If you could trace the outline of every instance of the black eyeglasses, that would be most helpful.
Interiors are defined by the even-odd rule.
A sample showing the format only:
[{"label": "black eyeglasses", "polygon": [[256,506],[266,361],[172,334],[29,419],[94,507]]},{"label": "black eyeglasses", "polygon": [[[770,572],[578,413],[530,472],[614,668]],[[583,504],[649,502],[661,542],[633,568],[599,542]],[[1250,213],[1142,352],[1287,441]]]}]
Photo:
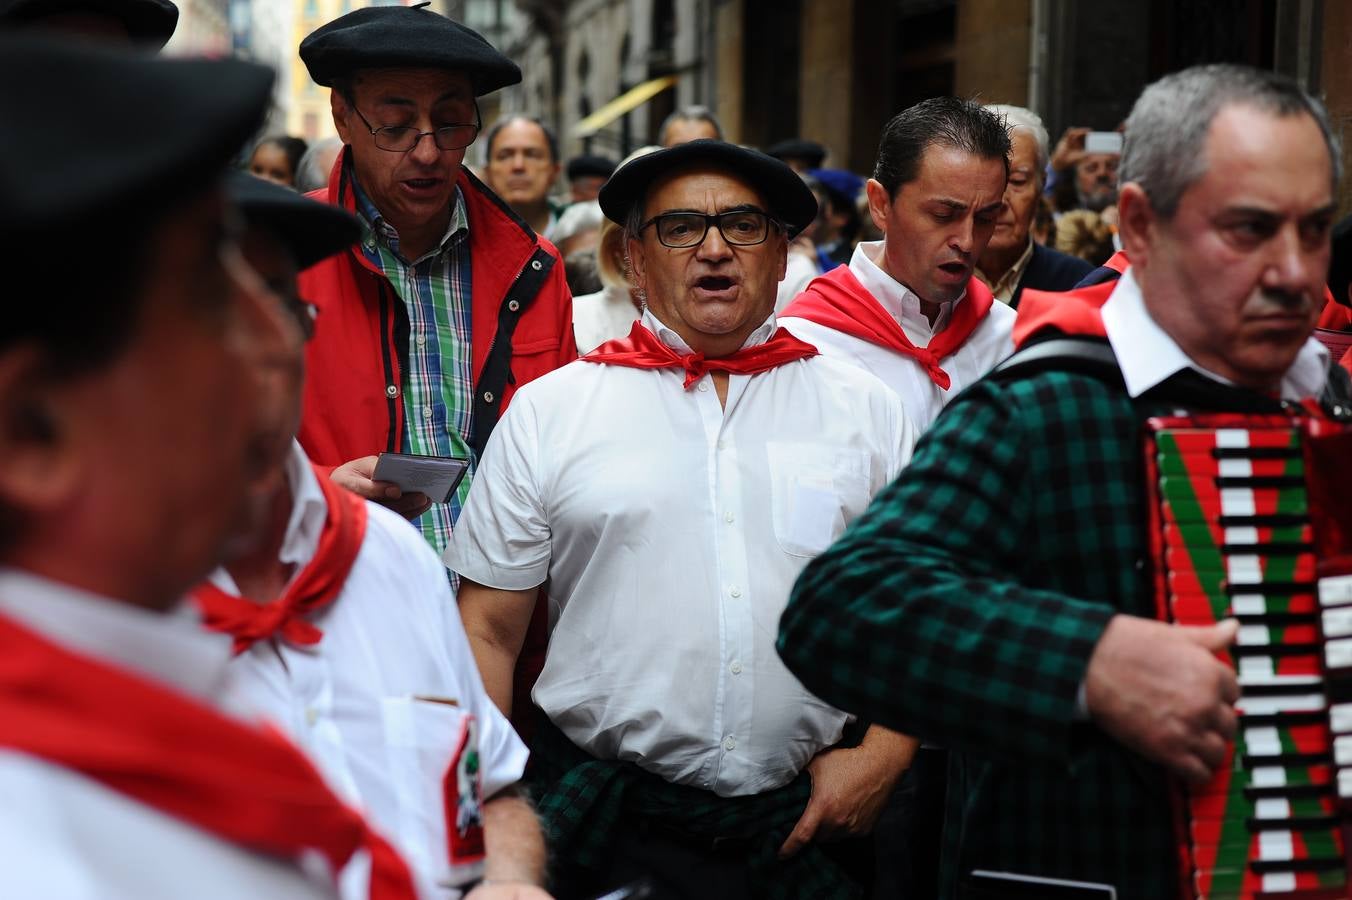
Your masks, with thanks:
[{"label": "black eyeglasses", "polygon": [[712,215],[689,212],[680,212],[657,215],[643,223],[639,228],[640,233],[649,226],[655,225],[659,242],[668,248],[679,249],[697,247],[703,242],[711,225],[715,226],[728,244],[738,246],[750,246],[760,244],[767,239],[771,224],[778,225],[767,213],[757,210],[738,210]]},{"label": "black eyeglasses", "polygon": [[481,128],[480,111],[475,102],[475,122],[443,125],[430,132],[421,132],[411,126],[387,126],[376,128],[363,116],[354,104],[350,106],[372,135],[377,148],[392,152],[406,152],[415,148],[424,136],[432,135],[437,148],[442,151],[462,149],[472,144]]}]

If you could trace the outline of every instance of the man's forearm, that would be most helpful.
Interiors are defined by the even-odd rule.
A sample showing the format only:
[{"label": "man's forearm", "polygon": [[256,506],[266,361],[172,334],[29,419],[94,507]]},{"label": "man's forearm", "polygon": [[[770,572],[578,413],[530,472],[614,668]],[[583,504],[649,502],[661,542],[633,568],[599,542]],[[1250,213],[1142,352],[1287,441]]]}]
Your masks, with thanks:
[{"label": "man's forearm", "polygon": [[899,779],[902,773],[909,768],[921,743],[917,739],[878,725],[871,725],[865,732],[859,747],[881,761],[886,759],[895,771],[895,777]]},{"label": "man's forearm", "polygon": [[543,886],[547,859],[545,843],[538,818],[532,806],[523,794],[513,789],[508,789],[489,800],[484,807],[484,818],[486,857],[484,881],[489,884],[518,883]]}]

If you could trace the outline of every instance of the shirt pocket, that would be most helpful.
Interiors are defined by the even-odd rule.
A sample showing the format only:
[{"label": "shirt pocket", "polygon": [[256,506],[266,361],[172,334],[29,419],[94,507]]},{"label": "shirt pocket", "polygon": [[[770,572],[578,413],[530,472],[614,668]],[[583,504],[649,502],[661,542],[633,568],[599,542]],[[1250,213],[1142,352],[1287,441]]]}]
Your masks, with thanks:
[{"label": "shirt pocket", "polygon": [[869,456],[862,451],[809,442],[767,442],[773,528],[780,548],[790,556],[815,557],[829,547],[841,534],[848,523],[864,511],[870,499]]},{"label": "shirt pocket", "polygon": [[450,702],[422,697],[405,696],[381,698],[381,713],[388,777],[395,796],[400,843],[414,859],[439,884],[462,884],[481,875],[483,855],[482,826],[482,783],[475,716]]}]

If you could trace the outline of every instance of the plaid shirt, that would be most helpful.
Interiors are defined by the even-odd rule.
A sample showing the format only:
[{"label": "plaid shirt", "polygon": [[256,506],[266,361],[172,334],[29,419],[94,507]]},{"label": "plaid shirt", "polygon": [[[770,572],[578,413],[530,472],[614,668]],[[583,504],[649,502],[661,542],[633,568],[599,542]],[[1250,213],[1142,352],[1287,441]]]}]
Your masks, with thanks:
[{"label": "plaid shirt", "polygon": [[804,570],[782,620],[779,650],[792,671],[828,702],[890,727],[947,745],[952,749],[941,894],[952,897],[959,877],[977,868],[1115,884],[1122,900],[1157,900],[1175,895],[1177,855],[1165,773],[1075,716],[1076,694],[1099,636],[1115,612],[1155,617],[1146,561],[1141,416],[1123,390],[1088,375],[1046,372],[1019,379],[981,381],[956,401],[921,440],[911,465],[829,551]]},{"label": "plaid shirt", "polygon": [[[408,363],[403,373],[404,433],[401,452],[472,459],[470,448],[473,382],[471,332],[471,263],[468,248],[469,225],[463,198],[457,188],[449,226],[438,247],[409,263],[401,254],[398,235],[352,178],[351,182],[362,232],[362,251],[369,261],[378,266],[405,305],[409,323]],[[473,471],[471,467],[448,504],[436,503],[415,522],[426,540],[439,553],[444,551],[471,485]]]}]

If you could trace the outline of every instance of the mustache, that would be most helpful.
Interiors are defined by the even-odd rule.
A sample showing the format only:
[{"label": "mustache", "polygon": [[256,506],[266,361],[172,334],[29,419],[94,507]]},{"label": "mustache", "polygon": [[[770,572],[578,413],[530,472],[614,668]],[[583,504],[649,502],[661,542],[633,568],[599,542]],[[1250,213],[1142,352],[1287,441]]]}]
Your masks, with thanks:
[{"label": "mustache", "polygon": [[1262,288],[1259,296],[1266,305],[1279,308],[1287,312],[1308,312],[1313,303],[1313,299],[1307,291],[1290,291],[1277,288]]}]

